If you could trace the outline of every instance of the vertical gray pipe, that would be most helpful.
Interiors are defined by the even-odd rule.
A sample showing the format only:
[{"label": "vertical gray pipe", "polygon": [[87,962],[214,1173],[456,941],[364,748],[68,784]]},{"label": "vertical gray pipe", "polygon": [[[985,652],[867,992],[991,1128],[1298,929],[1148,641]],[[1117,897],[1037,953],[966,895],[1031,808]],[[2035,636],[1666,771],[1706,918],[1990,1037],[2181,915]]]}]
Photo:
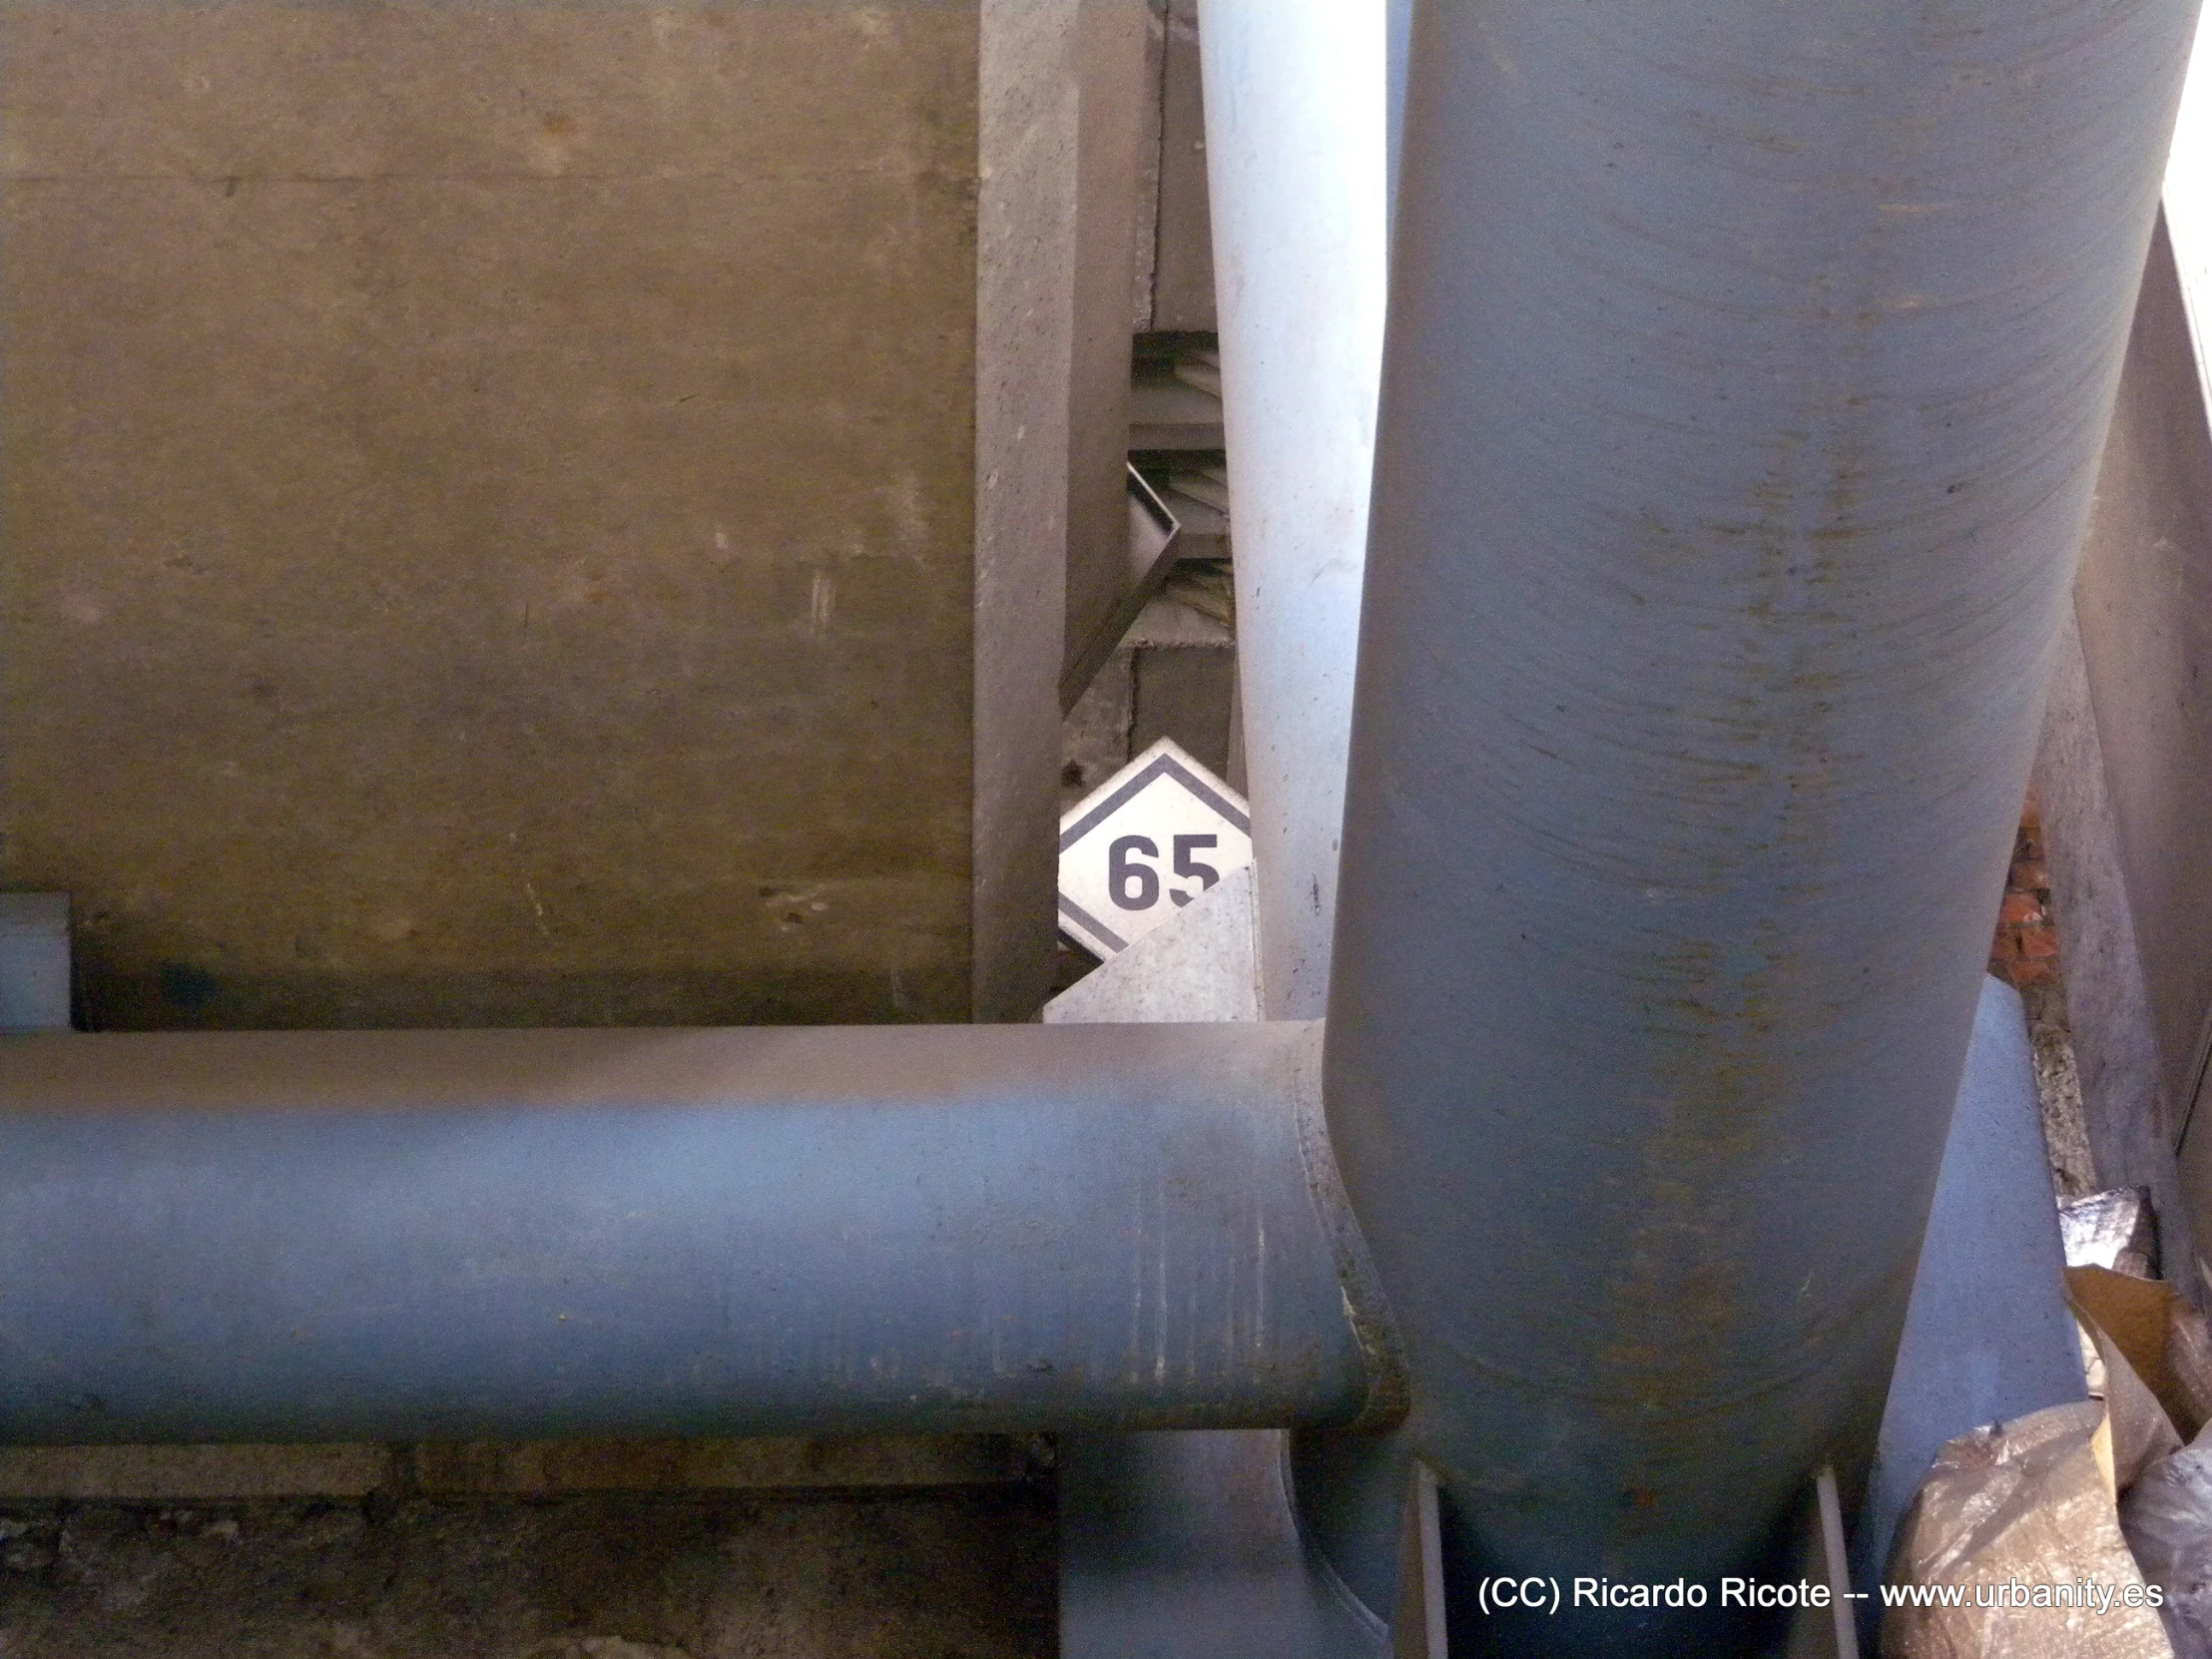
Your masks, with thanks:
[{"label": "vertical gray pipe", "polygon": [[1414,22],[1326,1071],[1330,1123],[1350,1194],[1406,1344],[1415,1402],[1408,1437],[1446,1481],[1458,1651],[1723,1652],[1734,1637],[1565,1613],[1518,1631],[1470,1605],[1483,1572],[1712,1580],[1754,1562],[1822,1458],[1863,1471],[1911,1285],[2154,209],[2195,0],[1835,0],[1815,8],[1724,0],[1421,0]]}]

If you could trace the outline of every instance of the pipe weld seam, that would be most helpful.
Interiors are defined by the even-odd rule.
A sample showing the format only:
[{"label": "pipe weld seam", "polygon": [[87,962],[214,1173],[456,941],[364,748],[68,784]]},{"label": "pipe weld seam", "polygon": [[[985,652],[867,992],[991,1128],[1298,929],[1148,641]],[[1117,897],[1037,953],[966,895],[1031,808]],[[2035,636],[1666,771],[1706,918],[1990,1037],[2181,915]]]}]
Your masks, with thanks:
[{"label": "pipe weld seam", "polygon": [[1308,1191],[1331,1248],[1346,1317],[1362,1354],[1369,1388],[1361,1410],[1349,1427],[1364,1430],[1388,1429],[1404,1419],[1411,1403],[1402,1342],[1342,1179],[1329,1134],[1322,1089],[1322,1055],[1326,1021],[1312,1021],[1292,1073],[1297,1142]]}]

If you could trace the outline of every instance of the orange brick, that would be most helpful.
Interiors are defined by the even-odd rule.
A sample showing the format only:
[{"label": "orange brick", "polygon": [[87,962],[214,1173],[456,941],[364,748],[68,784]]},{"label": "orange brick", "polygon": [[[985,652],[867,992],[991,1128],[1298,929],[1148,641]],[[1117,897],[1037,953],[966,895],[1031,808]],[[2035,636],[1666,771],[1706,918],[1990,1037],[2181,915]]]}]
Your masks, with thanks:
[{"label": "orange brick", "polygon": [[2038,922],[2044,919],[2044,912],[2041,904],[2034,894],[2027,892],[2011,891],[2003,898],[1999,919],[2000,923],[2027,923]]},{"label": "orange brick", "polygon": [[2047,892],[2050,886],[2047,864],[2040,859],[2018,861],[2012,867],[2010,885],[2015,888]]},{"label": "orange brick", "polygon": [[2054,930],[2046,926],[2022,927],[2019,940],[2021,955],[2030,958],[2055,958],[2059,952],[2058,940]]}]

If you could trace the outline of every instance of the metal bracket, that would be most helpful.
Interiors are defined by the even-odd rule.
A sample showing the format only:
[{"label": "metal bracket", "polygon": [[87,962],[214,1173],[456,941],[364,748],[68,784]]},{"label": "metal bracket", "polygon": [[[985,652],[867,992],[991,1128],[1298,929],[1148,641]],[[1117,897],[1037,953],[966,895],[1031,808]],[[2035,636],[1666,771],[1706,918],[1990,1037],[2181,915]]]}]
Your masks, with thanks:
[{"label": "metal bracket", "polygon": [[1387,1628],[1355,1599],[1308,1545],[1297,1523],[1284,1474],[1284,1433],[1276,1429],[1067,1435],[1059,1440],[1061,1659],[1382,1659],[1392,1653]]}]

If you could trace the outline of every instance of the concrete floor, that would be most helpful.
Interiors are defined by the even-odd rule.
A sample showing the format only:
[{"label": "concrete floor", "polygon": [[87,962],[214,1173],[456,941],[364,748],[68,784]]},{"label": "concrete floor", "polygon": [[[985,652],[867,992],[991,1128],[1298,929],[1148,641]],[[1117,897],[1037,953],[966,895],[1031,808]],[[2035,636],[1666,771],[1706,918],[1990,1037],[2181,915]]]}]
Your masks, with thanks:
[{"label": "concrete floor", "polygon": [[1032,1484],[899,1491],[587,1493],[540,1500],[395,1498],[171,1505],[0,1502],[0,1659],[1045,1659],[1056,1651],[1054,1516],[1049,1486]]}]

